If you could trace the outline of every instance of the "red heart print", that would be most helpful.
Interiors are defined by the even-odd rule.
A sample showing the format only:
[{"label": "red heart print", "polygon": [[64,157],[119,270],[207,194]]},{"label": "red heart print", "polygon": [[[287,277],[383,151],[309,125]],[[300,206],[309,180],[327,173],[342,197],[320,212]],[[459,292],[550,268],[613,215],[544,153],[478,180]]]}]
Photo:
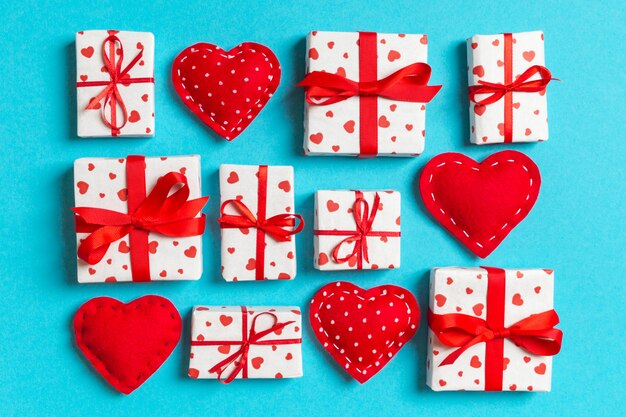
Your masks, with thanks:
[{"label": "red heart print", "polygon": [[171,353],[180,339],[182,324],[181,317],[174,305],[167,299],[154,295],[149,295],[137,299],[127,304],[108,297],[93,298],[81,306],[75,315],[73,324],[75,339],[78,347],[93,366],[111,385],[124,394],[129,394],[141,385],[158,369]]},{"label": "red heart print", "polygon": [[470,366],[474,368],[480,368],[482,365],[481,361],[479,360],[478,356],[475,355],[471,357]]},{"label": "red heart print", "polygon": [[485,113],[486,109],[486,106],[484,105],[475,104],[474,107],[474,113],[479,116],[481,116]]},{"label": "red heart print", "polygon": [[538,374],[540,375],[544,375],[546,371],[546,367],[545,363],[540,363],[538,366],[534,367],[534,371]]},{"label": "red heart print", "polygon": [[318,265],[321,266],[322,266],[328,263],[329,262],[329,258],[326,253],[320,253],[318,257]]},{"label": "red heart print", "polygon": [[401,55],[398,51],[394,50],[390,50],[388,54],[388,58],[389,62],[392,62],[396,60],[401,58]]},{"label": "red heart print", "polygon": [[249,259],[246,265],[246,269],[248,270],[252,270],[256,269],[256,259],[254,258],[249,258]]},{"label": "red heart print", "polygon": [[485,258],[502,242],[515,226],[521,222],[531,210],[538,196],[541,182],[539,169],[531,159],[520,152],[507,150],[492,154],[480,164],[460,153],[446,153],[436,156],[427,163],[422,172],[420,180],[420,192],[426,208],[435,219],[477,256]]},{"label": "red heart print", "polygon": [[264,360],[262,357],[255,357],[251,359],[251,361],[252,367],[255,369],[260,369],[261,365],[263,364]]},{"label": "red heart print", "polygon": [[483,313],[484,305],[480,303],[475,305],[474,305],[472,309],[475,315],[477,316],[481,316]]},{"label": "red heart print", "polygon": [[512,299],[512,304],[517,305],[515,306],[520,306],[524,304],[524,300],[523,299],[519,293],[515,293]]},{"label": "red heart print", "polygon": [[221,345],[220,347],[219,345],[217,349],[219,353],[226,354],[230,353],[231,346],[229,345]]},{"label": "red heart print", "polygon": [[227,181],[229,184],[233,184],[238,182],[239,180],[238,174],[234,171],[231,171],[227,179]]},{"label": "red heart print", "polygon": [[523,55],[523,57],[526,61],[531,62],[535,57],[535,52],[533,51],[524,51],[522,55]]},{"label": "red heart print", "polygon": [[378,123],[379,127],[384,128],[388,128],[390,125],[390,123],[386,117],[386,116],[382,115],[384,116],[380,116]]},{"label": "red heart print", "polygon": [[338,203],[337,203],[332,200],[328,200],[326,205],[329,212],[333,212],[337,211],[340,207]]},{"label": "red heart print", "polygon": [[318,340],[343,369],[359,382],[364,383],[381,370],[414,335],[419,323],[419,306],[414,296],[406,289],[392,285],[384,285],[366,290],[347,282],[335,282],[326,285],[317,292],[311,301],[309,315],[311,326]]},{"label": "red heart print", "polygon": [[477,66],[475,66],[472,71],[473,74],[479,76],[477,77],[482,77],[485,75],[485,71],[483,66],[479,65]]},{"label": "red heart print", "polygon": [[187,257],[191,258],[195,258],[197,253],[197,248],[194,246],[192,246],[190,247],[184,251],[184,255]]},{"label": "red heart print", "polygon": [[199,43],[186,48],[176,57],[172,70],[172,79],[176,92],[190,110],[219,135],[230,141],[236,138],[254,119],[264,107],[277,89],[281,76],[280,64],[272,51],[264,45],[250,42],[245,42],[227,52],[217,46],[207,43]]},{"label": "red heart print", "polygon": [[286,181],[282,181],[278,184],[278,188],[284,191],[285,192],[289,192],[291,189],[291,185],[289,181],[285,180]]},{"label": "red heart print", "polygon": [[311,134],[309,138],[312,143],[320,145],[319,144],[322,142],[323,138],[323,134],[321,133],[314,133],[316,134]]},{"label": "red heart print", "polygon": [[233,321],[233,317],[225,315],[220,315],[219,319],[221,324],[225,327],[230,325]]},{"label": "red heart print", "polygon": [[94,52],[94,48],[91,46],[84,48],[81,49],[81,53],[84,57],[89,58],[90,58],[93,56]]},{"label": "red heart print", "polygon": [[84,194],[88,191],[89,185],[89,184],[83,181],[78,181],[77,184],[76,184],[80,194]]},{"label": "red heart print", "polygon": [[348,121],[343,125],[344,129],[347,133],[354,133],[355,129],[355,121],[353,120],[349,120],[351,121]]},{"label": "red heart print", "polygon": [[128,120],[131,123],[135,123],[142,119],[141,118],[140,114],[137,111],[133,110],[129,113]]}]

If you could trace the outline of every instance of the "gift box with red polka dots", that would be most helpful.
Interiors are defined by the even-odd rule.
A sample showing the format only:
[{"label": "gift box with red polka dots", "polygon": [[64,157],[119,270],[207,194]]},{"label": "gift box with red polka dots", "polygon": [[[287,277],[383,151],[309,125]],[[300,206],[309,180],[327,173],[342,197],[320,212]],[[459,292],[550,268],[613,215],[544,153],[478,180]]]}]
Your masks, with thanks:
[{"label": "gift box with red polka dots", "polygon": [[[127,174],[127,158],[81,158],[74,162],[74,186],[75,206],[109,210],[120,213],[128,213],[129,181]],[[173,237],[151,231],[148,235],[146,248],[150,280],[155,281],[180,280],[196,280],[201,277],[203,270],[201,234],[194,236]],[[133,281],[133,249],[129,233],[110,244],[101,260],[93,265],[79,258],[77,260],[78,283],[113,282]],[[200,156],[177,156],[173,157],[145,157],[145,193],[150,194],[160,177],[171,172],[182,174],[186,177],[189,190],[189,200],[201,197]],[[96,229],[76,233],[78,247]]]},{"label": "gift box with red polka dots", "polygon": [[[491,104],[479,104],[469,101],[470,128],[470,142],[478,145],[511,142],[527,142],[544,141],[548,139],[548,122],[546,89],[536,92],[513,91]],[[468,72],[468,86],[476,86],[483,82],[502,84],[508,84],[513,82],[532,66],[545,66],[544,35],[542,31],[533,31],[509,34],[485,35],[475,35],[467,40]],[[480,101],[489,95],[480,93],[476,98]],[[539,80],[539,74],[534,74],[528,81]],[[510,134],[505,134],[506,129],[510,129]]]},{"label": "gift box with red polka dots", "polygon": [[[534,354],[517,344],[525,342],[529,345],[529,340],[524,338],[538,329],[532,324],[529,332],[510,333],[515,326],[522,327],[521,323],[537,319],[538,315],[552,311],[554,294],[554,271],[547,269],[498,269],[499,277],[492,277],[492,268],[472,267],[468,268],[444,267],[431,270],[427,362],[427,384],[435,391],[465,390],[470,391],[551,391],[552,359],[550,355]],[[446,339],[442,341],[434,331],[433,319],[436,315],[444,318],[443,322],[448,323]],[[468,328],[458,325],[463,321],[469,323]],[[450,345],[455,338],[462,342]]]},{"label": "gift box with red polka dots", "polygon": [[301,313],[299,307],[196,306],[192,312],[190,361],[188,375],[195,379],[218,379],[223,382],[227,383],[235,379],[260,378],[294,378],[303,376],[302,363],[302,334]]},{"label": "gift box with red polka dots", "polygon": [[148,137],[153,136],[155,128],[154,103],[154,37],[152,33],[109,30],[91,30],[78,32],[76,36],[77,127],[77,135],[82,137],[133,136]]}]

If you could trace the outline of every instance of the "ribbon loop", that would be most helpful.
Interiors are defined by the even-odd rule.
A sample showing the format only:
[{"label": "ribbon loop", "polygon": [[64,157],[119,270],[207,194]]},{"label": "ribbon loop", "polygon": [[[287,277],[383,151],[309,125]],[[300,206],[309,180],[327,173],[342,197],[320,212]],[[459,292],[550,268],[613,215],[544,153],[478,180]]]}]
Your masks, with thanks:
[{"label": "ribbon loop", "polygon": [[[187,237],[202,234],[205,227],[205,215],[196,218],[208,200],[208,196],[188,201],[189,189],[186,177],[178,172],[169,172],[160,178],[151,192],[132,213],[125,214],[109,210],[91,207],[76,207],[71,209],[75,212],[76,232],[91,233],[80,243],[77,254],[79,258],[92,265],[96,264],[101,261],[109,247],[112,243],[123,238],[133,230],[143,230],[149,232],[154,232],[169,236]],[[175,192],[170,194],[176,187],[181,187]]]},{"label": "ribbon loop", "polygon": [[[359,259],[369,262],[367,240],[367,236],[370,232],[377,213],[380,202],[380,196],[376,192],[371,212],[370,212],[368,202],[362,196],[358,196],[353,204],[353,214],[356,225],[356,232],[340,241],[333,250],[332,255],[334,261],[341,264],[347,262],[355,256]],[[346,256],[340,258],[339,254],[343,246],[354,242],[353,250]]]},{"label": "ribbon loop", "polygon": [[[530,67],[525,71],[514,81],[508,84],[500,83],[493,83],[481,80],[477,82],[480,84],[468,87],[469,96],[469,100],[478,105],[487,105],[492,104],[500,100],[506,94],[510,92],[526,92],[530,93],[543,91],[552,80],[558,80],[551,77],[550,71],[544,66],[535,65]],[[539,79],[530,80],[535,74],[539,74]],[[478,95],[487,95],[487,97],[480,99],[477,98]]]},{"label": "ribbon loop", "polygon": [[426,103],[432,100],[441,88],[441,85],[431,86],[427,85],[431,72],[431,67],[425,63],[413,63],[396,71],[387,77],[374,81],[357,82],[342,75],[319,71],[314,71],[306,75],[298,85],[306,89],[306,101],[313,105],[329,105],[356,96],[378,96],[393,100]]}]

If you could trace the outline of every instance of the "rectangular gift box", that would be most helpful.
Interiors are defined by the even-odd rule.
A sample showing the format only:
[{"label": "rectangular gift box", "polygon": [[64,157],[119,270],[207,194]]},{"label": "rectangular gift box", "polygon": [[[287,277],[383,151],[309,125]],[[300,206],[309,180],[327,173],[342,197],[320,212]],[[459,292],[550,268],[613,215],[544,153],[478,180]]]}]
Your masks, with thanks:
[{"label": "rectangular gift box", "polygon": [[[159,178],[170,172],[183,173],[187,179],[190,193],[188,200],[201,198],[200,157],[196,155],[190,156],[160,157],[145,157],[145,171],[133,174],[133,178],[129,178],[127,173],[129,159],[143,157],[113,158],[82,158],[75,161],[74,166],[75,206],[105,209],[120,213],[128,213],[129,186],[136,187],[142,183],[132,185],[132,180],[145,182],[145,191],[148,195],[153,189]],[[155,281],[176,280],[196,280],[200,278],[203,270],[202,253],[202,236],[171,237],[158,233],[149,232],[148,237],[147,248],[149,264],[150,279]],[[91,265],[79,258],[77,263],[78,283],[134,281],[133,257],[145,255],[136,252],[131,243],[129,233],[111,244],[102,258],[97,264]],[[76,233],[78,247],[91,231]],[[140,174],[145,175],[145,180],[141,181]]]},{"label": "rectangular gift box", "polygon": [[[82,137],[134,136],[149,137],[154,135],[154,37],[152,33],[108,30],[79,31],[76,35],[76,57],[77,105],[77,134]],[[112,83],[114,74],[123,81]]]},{"label": "rectangular gift box", "polygon": [[[401,256],[400,234],[401,198],[400,193],[395,191],[318,190],[315,195],[314,249],[314,267],[320,270],[375,269],[384,269],[399,268]],[[375,201],[378,200],[378,210],[374,210]]]},{"label": "rectangular gift box", "polygon": [[[220,166],[220,191],[222,214],[239,216],[243,214],[231,201],[237,201],[248,209],[255,220],[270,219],[275,216],[294,215],[294,175],[292,166],[236,165],[225,164]],[[222,277],[227,281],[293,279],[296,274],[296,257],[295,238],[289,235],[287,240],[277,240],[269,232],[244,224],[239,227],[226,227],[222,223],[221,236]],[[261,200],[265,203],[260,205]],[[226,204],[230,199],[231,203]]]},{"label": "rectangular gift box", "polygon": [[[435,315],[465,315],[485,321],[503,321],[503,325],[507,328],[532,315],[545,312],[553,309],[554,286],[554,272],[547,269],[513,269],[444,267],[432,269],[430,280],[430,299],[429,310]],[[488,342],[496,344],[489,347],[484,341],[473,345],[463,352],[450,365],[441,363],[460,347],[444,345],[433,331],[432,317],[429,317],[428,353],[427,358],[427,383],[434,391],[451,391],[455,390],[478,391],[551,391],[552,356],[541,356],[533,354],[519,347],[508,338]],[[497,278],[494,274],[504,274],[504,286],[498,286]],[[497,349],[489,352],[496,357],[488,357],[487,349]],[[490,371],[496,374],[488,377]],[[498,370],[498,360],[501,366]]]},{"label": "rectangular gift box", "polygon": [[[425,103],[394,100],[373,96],[364,99],[374,100],[373,122],[367,126],[361,126],[360,119],[361,97],[357,95],[330,105],[312,105],[306,102],[304,122],[305,126],[304,151],[306,155],[363,155],[367,153],[361,145],[361,136],[373,136],[368,132],[372,128],[377,138],[377,155],[388,156],[416,156],[423,152],[425,137],[425,113],[426,107]],[[359,32],[337,32],[313,31],[307,37],[307,73],[322,71],[340,74],[351,80],[364,82],[366,75],[360,73],[360,48],[365,47]],[[372,41],[374,64],[364,65],[365,68],[377,68],[376,73],[371,76],[379,80],[411,64],[427,62],[428,36],[421,34],[389,34],[377,33]]]},{"label": "rectangular gift box", "polygon": [[[470,101],[470,141],[476,145],[512,142],[525,142],[544,141],[548,139],[548,122],[546,89],[539,92],[526,92],[514,91],[506,94],[494,103],[482,105]],[[501,84],[511,83],[532,66],[544,66],[544,33],[539,31],[508,34],[486,35],[475,35],[467,40],[468,74],[468,83],[469,87],[480,85],[479,81]],[[540,76],[535,73],[528,81],[538,80]],[[482,94],[475,96],[479,100],[484,99],[488,94]],[[505,136],[507,130],[511,131],[511,135]]]},{"label": "rectangular gift box", "polygon": [[[195,306],[192,314],[191,335],[191,347],[189,367],[189,377],[201,379],[217,379],[226,383],[233,379],[250,378],[294,378],[303,376],[301,347],[302,343],[302,334],[301,313],[298,307]],[[248,342],[249,350],[244,358],[244,340]]]}]

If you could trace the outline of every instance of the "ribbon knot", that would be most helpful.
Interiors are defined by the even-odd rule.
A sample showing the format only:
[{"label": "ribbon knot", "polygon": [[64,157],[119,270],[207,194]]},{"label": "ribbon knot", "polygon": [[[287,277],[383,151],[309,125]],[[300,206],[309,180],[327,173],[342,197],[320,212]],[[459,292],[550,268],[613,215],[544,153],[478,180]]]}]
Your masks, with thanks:
[{"label": "ribbon knot", "polygon": [[[232,354],[216,364],[208,371],[211,373],[217,373],[217,378],[219,382],[227,384],[233,381],[239,373],[244,372],[244,377],[247,377],[247,370],[248,358],[251,345],[262,345],[279,344],[275,341],[269,340],[260,340],[271,333],[277,332],[296,321],[278,322],[278,318],[274,313],[268,312],[263,312],[255,316],[251,324],[249,332],[246,331],[245,325],[247,318],[247,312],[245,308],[241,308],[244,319],[243,340],[239,349]],[[264,315],[272,317],[273,324],[268,328],[261,331],[257,331],[256,326],[257,320]],[[299,343],[301,339],[289,339],[281,341],[281,344]],[[222,380],[222,375],[231,365],[234,366],[232,370],[226,378]]]},{"label": "ribbon knot", "polygon": [[[380,197],[377,192],[370,212],[368,202],[362,196],[356,198],[352,208],[354,218],[356,225],[356,232],[340,241],[333,250],[332,255],[334,261],[338,263],[344,263],[356,256],[364,260],[369,263],[367,237],[370,232],[377,213],[380,202]],[[349,243],[354,243],[352,252],[343,257],[338,256],[342,246]]]},{"label": "ribbon knot", "polygon": [[[71,209],[75,212],[76,231],[90,233],[80,244],[77,252],[79,258],[92,265],[97,264],[105,255],[110,245],[137,229],[154,232],[173,237],[182,237],[199,235],[203,233],[205,226],[205,215],[196,218],[208,200],[208,196],[192,200],[188,200],[190,192],[186,176],[177,172],[170,172],[159,178],[153,189],[132,213],[122,213],[106,209],[91,207],[76,207]],[[134,163],[130,156],[127,164]]]},{"label": "ribbon knot", "polygon": [[[121,129],[125,126],[128,120],[128,110],[121,94],[118,88],[118,83],[127,86],[134,83],[141,83],[154,82],[154,79],[150,77],[136,78],[130,78],[129,71],[143,58],[143,49],[140,49],[137,55],[122,69],[122,64],[124,57],[124,53],[123,44],[117,36],[112,34],[105,38],[102,45],[102,55],[106,70],[109,75],[109,81],[86,81],[77,83],[78,87],[101,86],[105,87],[96,97],[92,98],[85,109],[90,110],[101,108],[102,121],[112,130],[112,134],[117,135]],[[122,112],[122,120],[118,123],[116,115],[117,111],[117,106],[119,106]],[[109,103],[111,108],[110,119],[107,115],[106,108]],[[115,59],[117,54],[119,54],[119,59]],[[99,103],[103,100],[102,105]]]},{"label": "ribbon knot", "polygon": [[[544,66],[535,65],[530,67],[526,70],[514,81],[510,83],[493,83],[486,81],[480,80],[477,85],[468,87],[469,99],[477,105],[487,105],[492,104],[498,101],[508,93],[515,92],[526,92],[531,93],[543,91],[552,80],[559,80],[552,77],[550,71]],[[479,100],[476,96],[487,94],[487,97]],[[539,74],[539,79],[530,80],[535,74]]]},{"label": "ribbon knot", "polygon": [[471,347],[479,343],[487,343],[499,339],[508,339],[521,348],[533,354],[545,356],[554,356],[560,351],[562,339],[562,331],[554,328],[559,322],[558,314],[553,310],[531,315],[506,328],[500,329],[491,329],[485,320],[464,314],[448,314],[438,315],[429,310],[428,314],[430,328],[444,345],[458,348],[451,353],[441,362],[440,366],[453,364],[461,354]]},{"label": "ribbon knot", "polygon": [[[250,209],[240,200],[232,199],[224,201],[220,209],[220,215],[219,222],[221,228],[257,228],[272,236],[275,240],[283,242],[291,240],[291,236],[298,233],[303,229],[304,225],[302,216],[298,214],[282,213],[266,219],[257,219]],[[239,214],[237,215],[225,213],[227,206],[232,206]],[[296,220],[298,220],[298,224],[296,226]]]}]

